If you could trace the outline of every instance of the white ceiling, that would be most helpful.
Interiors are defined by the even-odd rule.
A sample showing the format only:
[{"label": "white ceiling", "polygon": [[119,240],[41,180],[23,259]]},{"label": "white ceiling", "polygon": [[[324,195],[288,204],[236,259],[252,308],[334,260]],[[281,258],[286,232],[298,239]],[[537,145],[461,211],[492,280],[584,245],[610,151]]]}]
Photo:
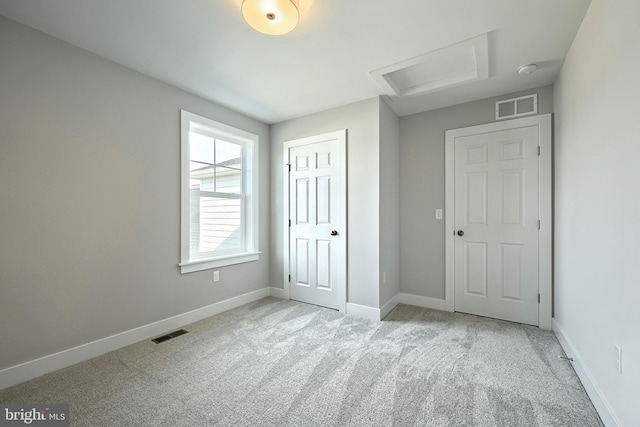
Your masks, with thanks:
[{"label": "white ceiling", "polygon": [[[266,36],[248,27],[240,14],[241,0],[0,0],[0,14],[126,66],[268,123],[278,122],[384,94],[369,73],[483,34],[488,33],[489,78],[435,92],[392,100],[390,106],[401,116],[553,83],[591,0],[300,0],[301,22],[292,33],[282,36]],[[515,71],[518,65],[535,61],[540,69],[532,75],[518,76]]]}]

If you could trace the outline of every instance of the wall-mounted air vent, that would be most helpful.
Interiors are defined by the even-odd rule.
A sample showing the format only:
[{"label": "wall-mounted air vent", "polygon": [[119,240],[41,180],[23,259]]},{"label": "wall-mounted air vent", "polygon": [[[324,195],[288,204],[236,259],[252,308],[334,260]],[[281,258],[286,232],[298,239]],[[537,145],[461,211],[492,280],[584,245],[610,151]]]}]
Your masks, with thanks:
[{"label": "wall-mounted air vent", "polygon": [[496,111],[496,120],[510,118],[532,114],[536,114],[538,111],[537,94],[520,97],[496,102],[495,113]]},{"label": "wall-mounted air vent", "polygon": [[189,332],[187,330],[181,329],[160,337],[156,338],[152,340],[154,343],[158,344],[171,339],[187,333]]}]

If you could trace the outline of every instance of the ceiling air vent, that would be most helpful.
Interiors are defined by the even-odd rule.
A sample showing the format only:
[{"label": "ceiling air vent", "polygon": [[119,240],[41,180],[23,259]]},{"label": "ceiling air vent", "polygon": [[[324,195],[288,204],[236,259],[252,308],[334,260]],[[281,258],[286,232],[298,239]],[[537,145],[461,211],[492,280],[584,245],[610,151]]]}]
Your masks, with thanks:
[{"label": "ceiling air vent", "polygon": [[496,111],[496,120],[516,117],[538,113],[537,94],[536,94],[496,102],[495,113]]}]

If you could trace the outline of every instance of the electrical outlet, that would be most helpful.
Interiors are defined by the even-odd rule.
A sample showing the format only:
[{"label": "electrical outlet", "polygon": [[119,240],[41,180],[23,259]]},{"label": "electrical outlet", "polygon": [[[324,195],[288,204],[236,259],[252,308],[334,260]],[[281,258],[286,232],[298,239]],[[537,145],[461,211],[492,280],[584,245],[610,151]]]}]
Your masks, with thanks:
[{"label": "electrical outlet", "polygon": [[615,352],[617,359],[617,365],[618,373],[621,374],[623,373],[622,368],[622,348],[617,345],[614,344],[614,346],[616,353]]},{"label": "electrical outlet", "polygon": [[220,279],[220,275],[218,270],[214,270],[216,271],[213,271],[213,282],[218,282]]}]

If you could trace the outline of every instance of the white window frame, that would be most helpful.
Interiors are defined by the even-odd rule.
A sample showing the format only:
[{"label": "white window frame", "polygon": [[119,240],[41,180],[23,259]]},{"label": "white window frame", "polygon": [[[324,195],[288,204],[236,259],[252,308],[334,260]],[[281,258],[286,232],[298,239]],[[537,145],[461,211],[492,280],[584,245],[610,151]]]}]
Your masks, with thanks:
[{"label": "white window frame", "polygon": [[[181,109],[181,260],[179,264],[181,274],[259,260],[258,223],[259,210],[258,203],[259,186],[258,159],[259,136],[251,133]],[[242,145],[243,149],[243,201],[244,205],[242,221],[242,233],[245,247],[239,251],[214,254],[204,257],[190,258],[190,178],[189,169],[190,155],[189,144],[191,123],[206,127],[216,137]]]}]

